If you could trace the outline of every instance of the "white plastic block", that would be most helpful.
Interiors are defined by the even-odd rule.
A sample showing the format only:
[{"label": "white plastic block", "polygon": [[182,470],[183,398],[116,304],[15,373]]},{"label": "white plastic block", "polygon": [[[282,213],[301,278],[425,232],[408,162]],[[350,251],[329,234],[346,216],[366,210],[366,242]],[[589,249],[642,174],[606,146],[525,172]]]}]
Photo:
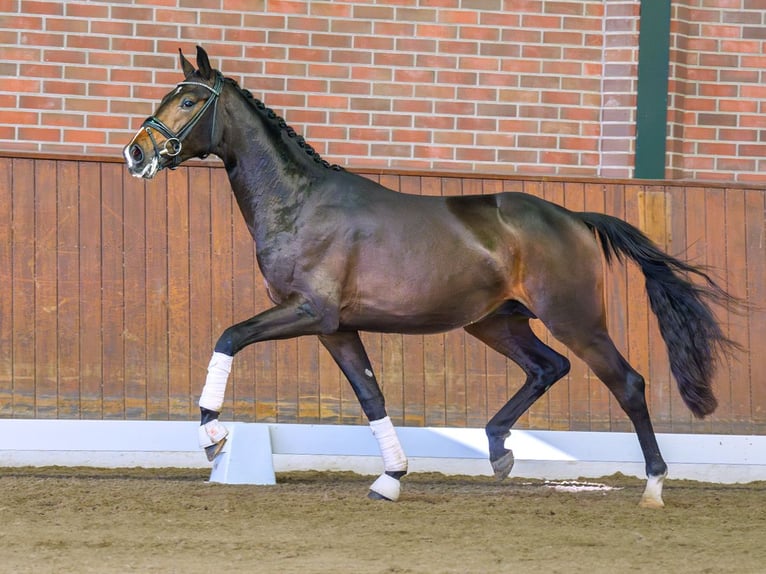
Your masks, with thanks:
[{"label": "white plastic block", "polygon": [[210,477],[210,482],[230,484],[275,485],[276,480],[273,463],[270,429],[268,424],[238,423],[227,423],[229,433],[226,444],[214,461]]}]

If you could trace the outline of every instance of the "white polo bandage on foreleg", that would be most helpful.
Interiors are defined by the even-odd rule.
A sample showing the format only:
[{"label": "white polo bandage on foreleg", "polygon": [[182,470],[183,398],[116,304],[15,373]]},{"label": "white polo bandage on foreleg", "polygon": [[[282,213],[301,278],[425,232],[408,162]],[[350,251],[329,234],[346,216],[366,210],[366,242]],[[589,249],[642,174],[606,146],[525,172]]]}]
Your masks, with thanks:
[{"label": "white polo bandage on foreleg", "polygon": [[389,416],[385,418],[370,422],[370,426],[373,433],[378,442],[384,462],[384,469],[387,471],[407,471],[407,459]]},{"label": "white polo bandage on foreleg", "polygon": [[216,412],[220,412],[222,408],[228,379],[231,369],[233,357],[219,352],[214,352],[208,367],[206,381],[199,402],[200,407]]},{"label": "white polo bandage on foreleg", "polygon": [[214,419],[198,427],[198,440],[200,448],[206,448],[220,442],[228,436],[228,430],[224,425],[220,423],[218,419]]}]

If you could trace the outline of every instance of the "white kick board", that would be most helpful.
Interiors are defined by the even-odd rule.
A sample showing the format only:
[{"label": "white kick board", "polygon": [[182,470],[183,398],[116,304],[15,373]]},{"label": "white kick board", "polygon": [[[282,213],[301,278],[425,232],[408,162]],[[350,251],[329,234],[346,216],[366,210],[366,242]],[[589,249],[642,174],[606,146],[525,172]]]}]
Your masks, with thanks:
[{"label": "white kick board", "polygon": [[[185,467],[211,467],[210,481],[231,484],[274,484],[276,472],[292,470],[348,470],[365,474],[379,474],[383,469],[377,444],[368,426],[247,423],[224,423],[231,431],[228,443],[212,465],[197,445],[197,421],[125,421],[25,419],[0,419],[0,466]],[[557,480],[605,476],[616,472],[644,477],[644,462],[634,433],[513,430],[505,445],[513,449],[516,462],[511,476]],[[766,435],[657,434],[658,441],[672,477],[723,483],[740,483],[766,479]],[[413,472],[441,472],[446,474],[491,475],[484,429],[399,427],[397,431]]]}]

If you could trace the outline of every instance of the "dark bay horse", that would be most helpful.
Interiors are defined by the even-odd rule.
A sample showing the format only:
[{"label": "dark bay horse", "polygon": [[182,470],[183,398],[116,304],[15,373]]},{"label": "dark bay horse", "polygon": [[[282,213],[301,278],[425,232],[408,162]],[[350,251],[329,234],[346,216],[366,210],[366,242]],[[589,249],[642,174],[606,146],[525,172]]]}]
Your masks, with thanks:
[{"label": "dark bay horse", "polygon": [[698,418],[717,408],[710,384],[718,354],[728,343],[708,304],[729,302],[730,298],[703,270],[663,253],[636,228],[610,215],[574,212],[524,193],[453,197],[428,197],[401,194],[324,161],[307,142],[270,109],[212,67],[203,48],[197,48],[197,69],[180,54],[185,80],[164,97],[154,115],[148,118],[123,153],[129,170],[135,177],[152,178],[161,168],[173,168],[190,158],[215,154],[223,160],[235,197],[256,245],[258,263],[274,306],[225,330],[217,341],[199,403],[201,409],[200,444],[213,459],[226,439],[227,430],[218,420],[234,355],[244,347],[260,341],[316,335],[347,377],[380,445],[385,471],[370,487],[370,496],[396,500],[408,463],[385,408],[384,400],[358,332],[432,333],[461,328],[520,365],[527,377],[525,383],[486,425],[490,461],[498,479],[510,474],[514,457],[504,442],[516,420],[571,368],[568,360],[535,337],[529,319],[539,318],[552,334],[586,363],[614,395],[634,425],[644,455],[648,479],[641,505],[662,507],[662,483],[668,469],[659,450],[645,400],[645,381],[620,354],[606,330],[602,259],[632,259],[644,273],[648,297],[669,352],[671,368],[684,401]]}]

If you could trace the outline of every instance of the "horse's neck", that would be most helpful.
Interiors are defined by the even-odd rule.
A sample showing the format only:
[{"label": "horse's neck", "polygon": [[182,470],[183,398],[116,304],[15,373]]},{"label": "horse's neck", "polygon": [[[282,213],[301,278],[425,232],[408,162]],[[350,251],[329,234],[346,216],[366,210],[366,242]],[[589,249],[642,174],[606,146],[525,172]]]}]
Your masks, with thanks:
[{"label": "horse's neck", "polygon": [[314,169],[301,155],[302,151],[290,141],[284,142],[280,136],[276,137],[265,124],[270,120],[262,117],[245,102],[241,102],[231,112],[221,150],[217,153],[224,161],[232,188],[243,216],[256,242],[262,244],[271,233],[280,231],[280,227],[290,227],[301,205]]}]

